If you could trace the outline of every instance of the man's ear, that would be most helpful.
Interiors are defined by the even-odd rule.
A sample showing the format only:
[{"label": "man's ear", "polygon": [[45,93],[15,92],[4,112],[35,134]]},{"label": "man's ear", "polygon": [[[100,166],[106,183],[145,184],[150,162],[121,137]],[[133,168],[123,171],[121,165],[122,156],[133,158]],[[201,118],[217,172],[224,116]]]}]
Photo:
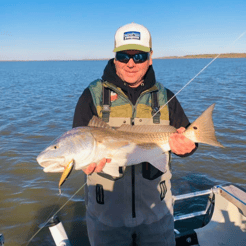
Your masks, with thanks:
[{"label": "man's ear", "polygon": [[152,65],[153,61],[152,63],[152,58],[153,50],[151,50],[150,53],[149,61],[149,65]]}]

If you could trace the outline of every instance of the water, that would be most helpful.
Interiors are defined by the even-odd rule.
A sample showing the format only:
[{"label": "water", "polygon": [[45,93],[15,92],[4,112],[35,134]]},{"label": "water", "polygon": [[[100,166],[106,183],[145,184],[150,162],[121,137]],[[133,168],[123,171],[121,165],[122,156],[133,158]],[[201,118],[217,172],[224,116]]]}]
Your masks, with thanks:
[{"label": "water", "polygon": [[[38,225],[45,221],[65,203],[84,182],[81,171],[73,172],[63,187],[60,200],[58,193],[58,182],[61,174],[45,174],[35,160],[36,156],[56,138],[67,130],[71,129],[74,111],[78,98],[90,82],[100,77],[107,61],[81,61],[55,62],[0,62],[0,134],[1,138],[0,159],[0,233],[4,234],[8,246],[25,245],[34,233],[39,229]],[[179,94],[178,98],[190,120],[195,120],[197,116],[211,104],[216,103],[213,117],[218,139],[226,148],[224,149],[201,145],[195,154],[187,158],[173,157],[172,165],[173,173],[172,185],[174,194],[178,194],[207,189],[216,184],[234,183],[246,188],[245,146],[246,142],[246,102],[245,98],[246,92],[245,82],[246,68],[246,59],[217,59],[212,65]],[[205,59],[189,59],[185,60],[154,60],[154,64],[157,80],[175,93],[204,67],[211,60]],[[64,226],[73,245],[89,245],[86,237],[85,212],[82,190],[58,214]],[[48,229],[44,228],[37,235],[29,245],[54,245]],[[197,204],[198,209],[201,204]],[[192,210],[195,205],[191,205]]]}]

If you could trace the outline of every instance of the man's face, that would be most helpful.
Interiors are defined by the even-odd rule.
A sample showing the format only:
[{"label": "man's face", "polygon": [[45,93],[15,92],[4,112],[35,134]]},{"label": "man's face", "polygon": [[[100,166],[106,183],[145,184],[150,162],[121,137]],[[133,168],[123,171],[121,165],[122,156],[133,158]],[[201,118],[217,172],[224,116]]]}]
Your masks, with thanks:
[{"label": "man's face", "polygon": [[[149,59],[142,63],[138,63],[136,64],[132,58],[126,63],[121,62],[114,59],[115,66],[116,70],[116,74],[131,87],[134,88],[138,87],[143,81],[143,77],[144,77],[150,65],[152,65],[152,60],[151,55],[152,57],[152,53],[151,51],[149,58]],[[139,53],[142,53],[142,51],[134,50],[127,50],[122,52],[132,55]]]}]

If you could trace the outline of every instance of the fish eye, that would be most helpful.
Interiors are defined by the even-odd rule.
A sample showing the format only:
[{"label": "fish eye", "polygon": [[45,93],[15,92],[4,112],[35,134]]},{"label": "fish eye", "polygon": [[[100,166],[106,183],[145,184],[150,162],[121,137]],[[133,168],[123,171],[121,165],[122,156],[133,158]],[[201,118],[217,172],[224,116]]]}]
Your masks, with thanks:
[{"label": "fish eye", "polygon": [[57,146],[55,144],[54,149],[57,149]]}]

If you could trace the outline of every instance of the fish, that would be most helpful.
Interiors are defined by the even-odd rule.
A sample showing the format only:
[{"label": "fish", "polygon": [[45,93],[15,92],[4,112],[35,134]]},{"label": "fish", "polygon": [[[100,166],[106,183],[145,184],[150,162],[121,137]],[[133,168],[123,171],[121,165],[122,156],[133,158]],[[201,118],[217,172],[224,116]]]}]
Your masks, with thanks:
[{"label": "fish", "polygon": [[[59,183],[59,188],[66,180],[72,169],[78,170],[82,170],[92,163],[97,163],[104,158],[111,159],[111,162],[106,164],[102,171],[112,176],[119,177],[119,167],[124,167],[137,164],[143,162],[148,162],[164,173],[167,169],[169,158],[169,150],[170,152],[169,139],[170,135],[178,131],[175,127],[168,125],[151,125],[132,126],[124,124],[120,127],[116,129],[111,127],[103,121],[95,116],[93,117],[87,126],[74,128],[66,132],[38,155],[36,159],[39,165],[43,167],[43,172],[63,172],[62,176]],[[196,143],[201,143],[219,147],[225,147],[216,140],[214,125],[212,118],[212,113],[216,104],[212,104],[191,124],[187,128],[182,134],[189,139]]]}]

